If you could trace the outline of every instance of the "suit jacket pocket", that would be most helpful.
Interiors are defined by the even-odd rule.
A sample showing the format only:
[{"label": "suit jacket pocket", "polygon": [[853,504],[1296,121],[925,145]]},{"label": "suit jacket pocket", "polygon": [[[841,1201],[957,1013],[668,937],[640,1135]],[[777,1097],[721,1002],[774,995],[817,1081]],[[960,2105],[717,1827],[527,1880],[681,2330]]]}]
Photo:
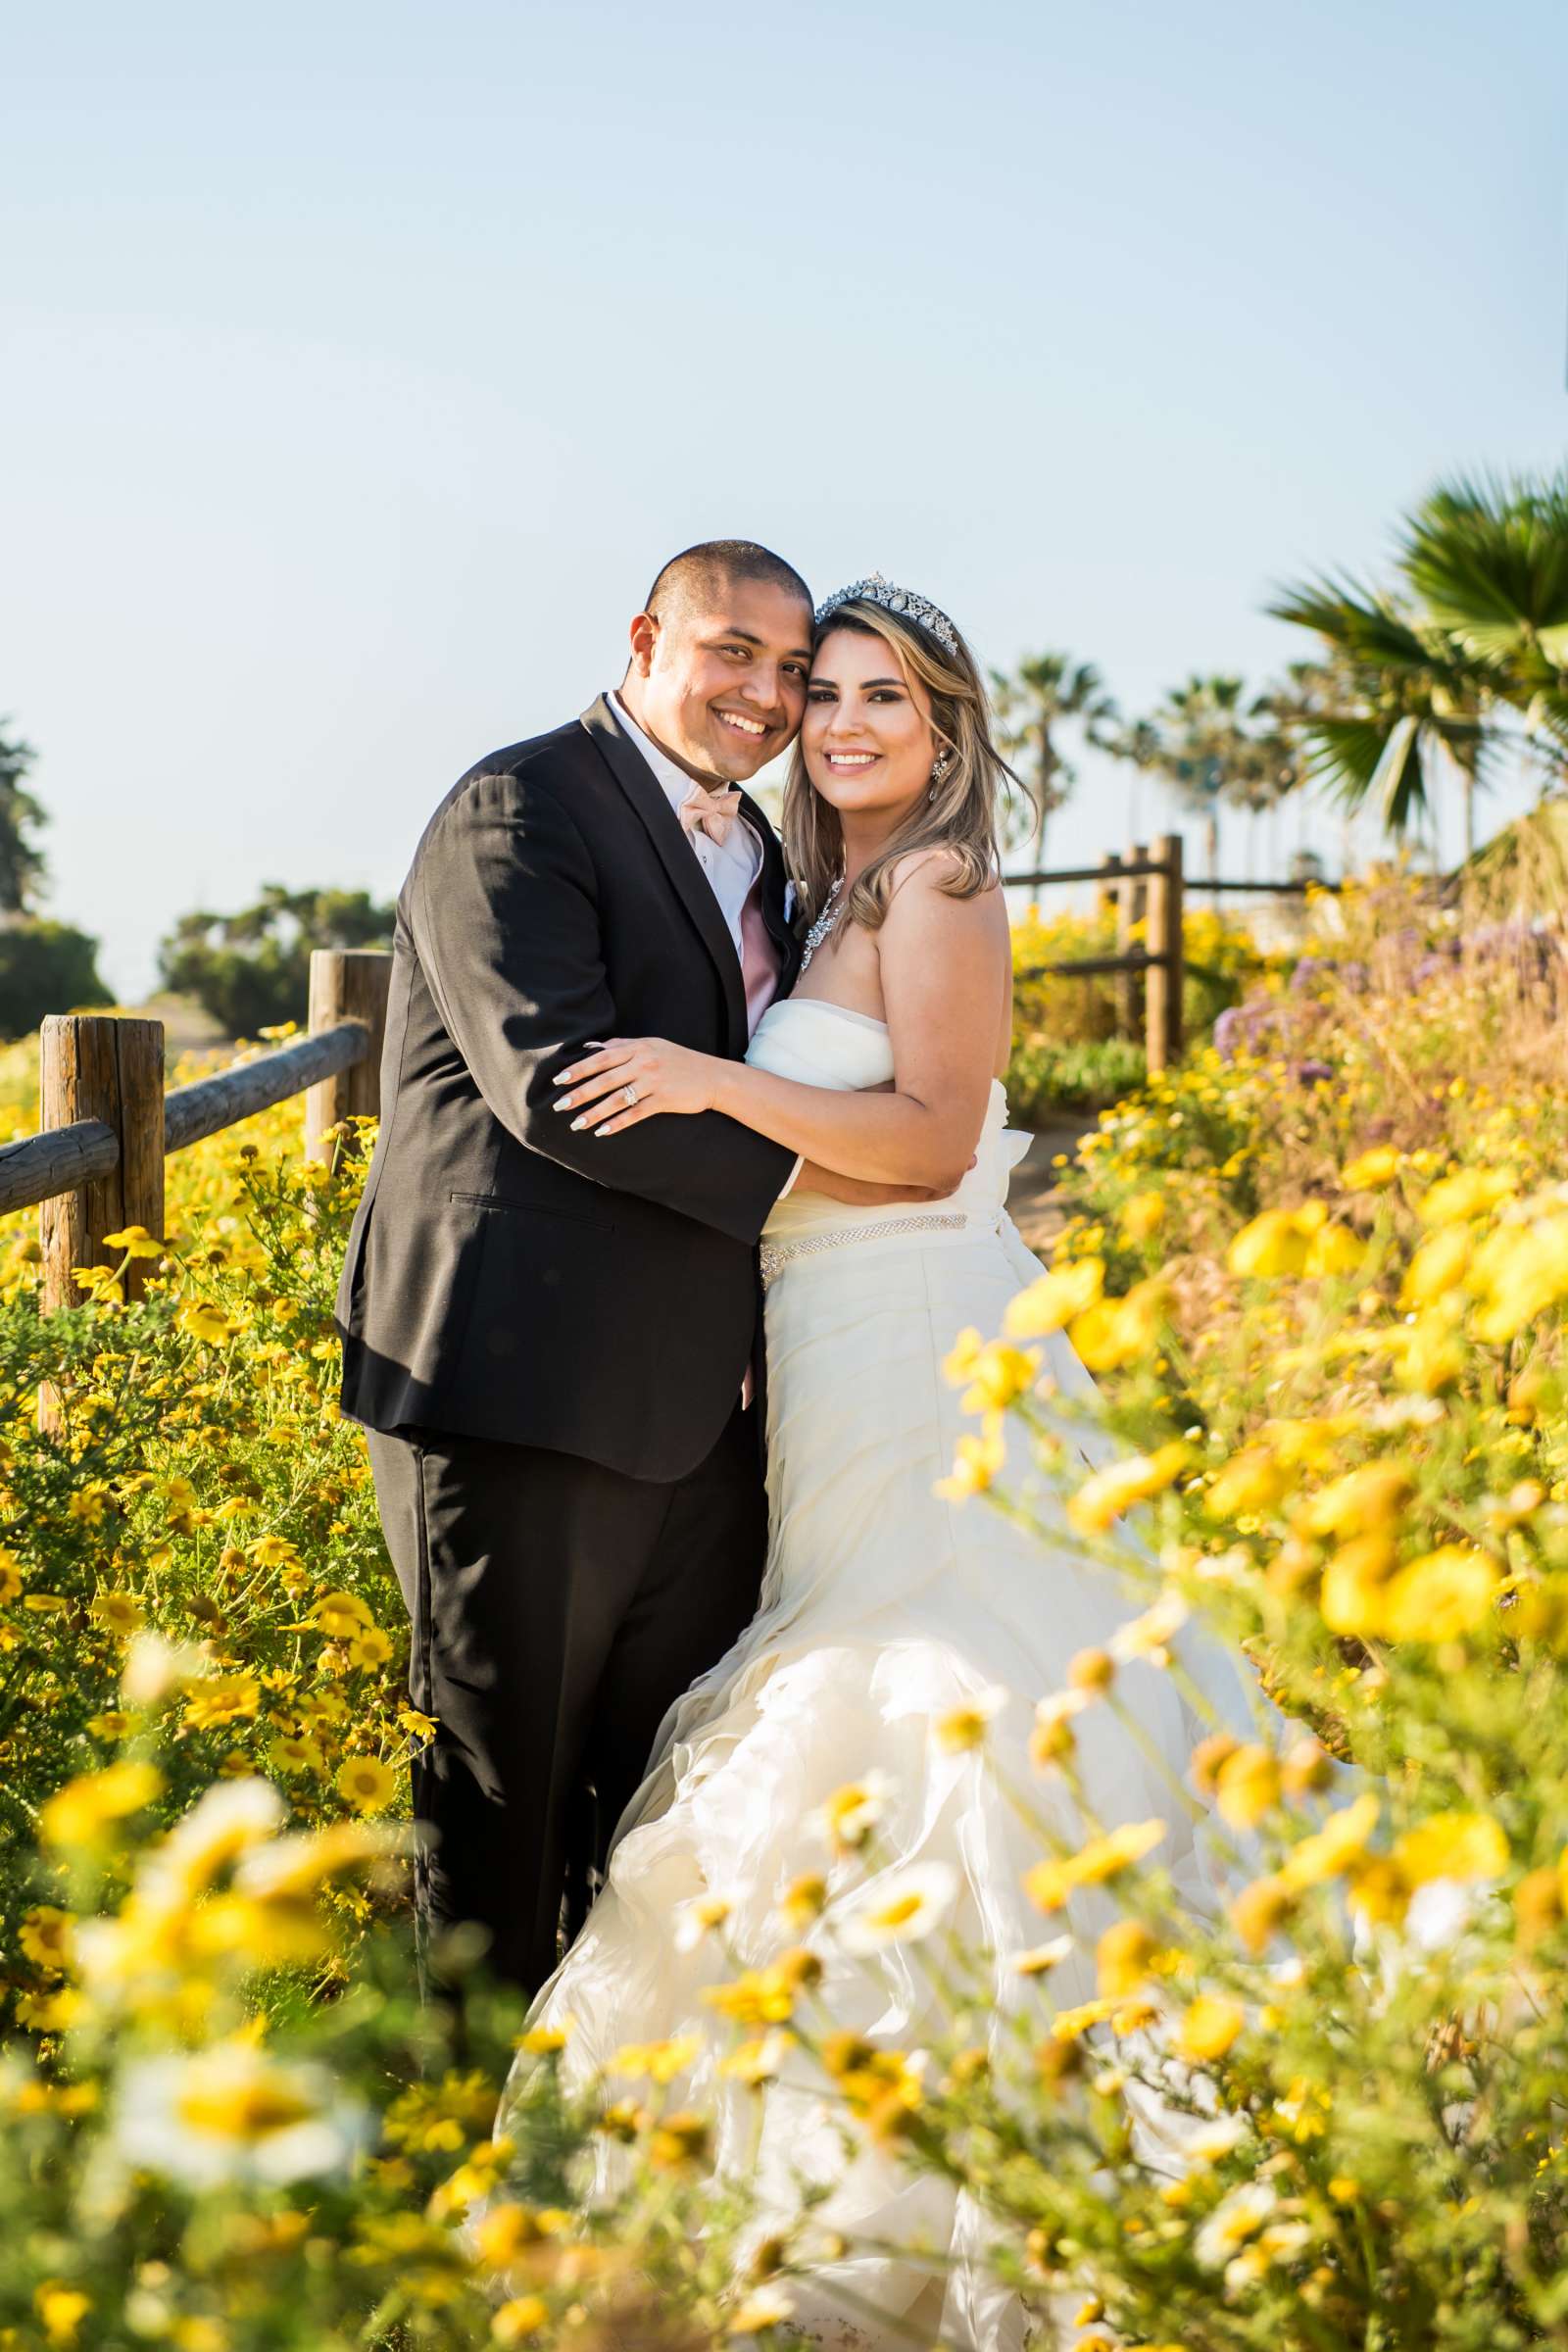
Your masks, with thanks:
[{"label": "suit jacket pocket", "polygon": [[448,1192],[449,1202],[488,1211],[526,1217],[537,1216],[565,1219],[601,1230],[614,1230],[615,1218],[608,1206],[601,1212],[596,1202],[532,1200],[506,1195],[454,1190]]}]

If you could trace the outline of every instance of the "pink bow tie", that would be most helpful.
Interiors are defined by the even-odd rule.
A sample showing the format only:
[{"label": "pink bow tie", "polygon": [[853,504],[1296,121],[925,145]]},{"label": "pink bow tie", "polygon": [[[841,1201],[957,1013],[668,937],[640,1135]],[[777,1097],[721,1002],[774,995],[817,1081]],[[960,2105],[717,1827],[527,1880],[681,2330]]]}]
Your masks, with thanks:
[{"label": "pink bow tie", "polygon": [[710,791],[693,782],[678,811],[680,821],[688,836],[693,838],[700,829],[718,846],[723,844],[739,809],[741,796],[738,788]]}]

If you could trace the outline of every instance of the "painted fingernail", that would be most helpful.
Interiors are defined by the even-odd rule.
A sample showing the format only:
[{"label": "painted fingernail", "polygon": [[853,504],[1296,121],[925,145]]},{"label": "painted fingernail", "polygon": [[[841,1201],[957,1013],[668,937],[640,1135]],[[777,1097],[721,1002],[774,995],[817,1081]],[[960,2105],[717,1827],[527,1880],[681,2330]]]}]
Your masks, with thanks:
[{"label": "painted fingernail", "polygon": [[586,1126],[588,1121],[583,1117],[578,1117],[571,1122],[572,1131],[576,1131],[580,1130]]},{"label": "painted fingernail", "polygon": [[557,1101],[553,1107],[558,1114],[564,1112],[572,1107],[572,1100],[569,1096]]},{"label": "painted fingernail", "polygon": [[572,1069],[558,1074],[554,1082],[558,1087],[570,1085],[574,1081],[575,1073]]}]

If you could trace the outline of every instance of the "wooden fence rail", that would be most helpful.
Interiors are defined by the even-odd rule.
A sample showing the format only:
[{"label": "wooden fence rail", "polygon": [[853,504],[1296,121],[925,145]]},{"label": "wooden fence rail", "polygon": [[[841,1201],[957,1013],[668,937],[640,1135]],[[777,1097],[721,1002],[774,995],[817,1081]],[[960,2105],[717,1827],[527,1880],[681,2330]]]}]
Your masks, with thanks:
[{"label": "wooden fence rail", "polygon": [[[376,1112],[380,1049],[392,958],[383,951],[317,951],[311,964],[311,1033],[296,1043],[165,1094],[163,1024],[139,1017],[68,1015],[46,1018],[40,1036],[40,1133],[0,1149],[0,1214],[40,1205],[43,1311],[54,1312],[81,1302],[80,1269],[119,1262],[123,1253],[106,1247],[105,1236],[135,1224],[161,1240],[164,1229],[164,1163],[168,1155],[303,1092],[307,1098],[307,1150],[319,1153],[324,1134],[345,1116]],[[144,1288],[149,1261],[134,1259],[123,1270],[128,1296]]]},{"label": "wooden fence rail", "polygon": [[[135,1224],[162,1239],[166,1156],[299,1093],[306,1093],[306,1149],[319,1156],[324,1135],[346,1117],[377,1114],[379,1068],[392,958],[383,951],[317,951],[312,955],[308,1034],[294,1044],[165,1094],[163,1024],[137,1016],[63,1015],[46,1018],[41,1031],[39,1134],[0,1148],[0,1214],[40,1205],[45,1312],[74,1306],[84,1297],[75,1274],[96,1265],[119,1264],[122,1253],[105,1248],[106,1235]],[[1019,977],[1120,975],[1119,1018],[1126,1035],[1143,1028],[1151,1072],[1165,1070],[1182,1054],[1184,875],[1182,837],[1169,834],[1090,866],[1006,876],[1009,886],[1096,882],[1101,907],[1116,914],[1117,953],[1042,964]],[[148,1261],[134,1260],[123,1270],[132,1296],[145,1282]],[[1298,890],[1302,885],[1225,885],[1221,889]]]},{"label": "wooden fence rail", "polygon": [[[1116,911],[1118,950],[1114,955],[1049,961],[1018,972],[1017,977],[1122,975],[1118,1023],[1126,1035],[1135,1036],[1141,1017],[1149,1071],[1157,1074],[1179,1059],[1183,1049],[1184,894],[1183,845],[1181,836],[1161,836],[1149,847],[1136,844],[1130,858],[1112,852],[1095,867],[1050,870],[1004,877],[1008,885],[1029,887],[1093,880],[1099,885],[1100,906]],[[1146,926],[1146,945],[1134,947],[1131,933],[1138,922]]]},{"label": "wooden fence rail", "polygon": [[[353,1021],[164,1096],[164,1152],[166,1156],[365,1059],[368,1032],[365,1023]],[[110,1174],[121,1165],[121,1139],[116,1127],[97,1117],[53,1128],[0,1148],[0,1215],[41,1203]],[[105,1026],[124,1026],[118,1016],[52,1016],[42,1025],[41,1059],[52,1072],[51,1091],[62,1090],[61,1064],[85,1058],[80,1032],[86,1020],[101,1018]]]},{"label": "wooden fence rail", "polygon": [[[1016,977],[1121,975],[1115,1033],[1133,1040],[1143,1032],[1149,1070],[1157,1074],[1179,1057],[1183,1045],[1184,901],[1187,893],[1303,897],[1310,891],[1340,892],[1342,882],[1296,880],[1250,881],[1184,876],[1181,837],[1164,836],[1152,845],[1135,844],[1129,856],[1108,852],[1096,866],[1043,870],[1004,876],[1008,889],[1095,881],[1098,912],[1116,917],[1117,952],[1113,955],[1047,962],[1020,970]],[[1134,930],[1145,925],[1145,947],[1133,945]]]}]

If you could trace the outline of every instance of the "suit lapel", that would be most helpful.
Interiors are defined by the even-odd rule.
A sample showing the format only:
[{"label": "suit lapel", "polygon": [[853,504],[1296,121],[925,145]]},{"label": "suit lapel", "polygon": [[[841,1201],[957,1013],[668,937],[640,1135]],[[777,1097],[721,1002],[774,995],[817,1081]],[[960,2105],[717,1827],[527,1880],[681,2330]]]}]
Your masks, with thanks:
[{"label": "suit lapel", "polygon": [[[716,968],[723,986],[728,1033],[727,1051],[734,1055],[744,1054],[748,1039],[747,1009],[741,965],[722,911],[673,809],[643,756],[617,726],[606,697],[602,697],[581,716],[583,726],[642,823],[671,884],[694,924]],[[767,831],[763,828],[764,861],[767,854]]]}]

